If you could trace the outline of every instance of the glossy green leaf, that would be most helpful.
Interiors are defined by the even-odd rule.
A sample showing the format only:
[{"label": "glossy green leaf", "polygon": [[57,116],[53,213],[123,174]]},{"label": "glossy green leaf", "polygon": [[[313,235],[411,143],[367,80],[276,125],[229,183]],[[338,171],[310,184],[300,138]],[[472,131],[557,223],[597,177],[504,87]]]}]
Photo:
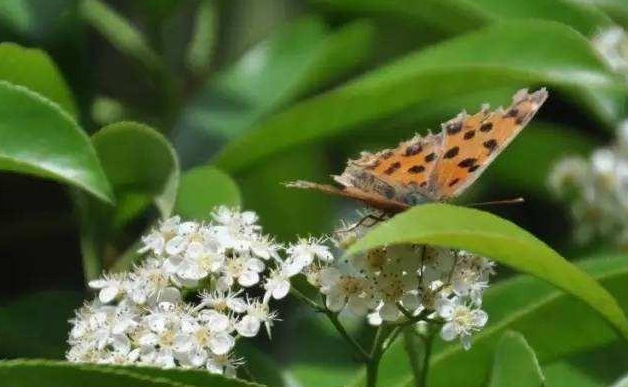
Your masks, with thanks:
[{"label": "glossy green leaf", "polygon": [[371,52],[372,26],[363,22],[356,22],[333,32],[328,32],[322,21],[316,18],[308,17],[288,24],[248,51],[234,65],[210,78],[184,110],[175,129],[175,145],[184,159],[184,165],[190,165],[194,162],[203,162],[216,151],[220,141],[234,138],[248,130],[259,119],[313,88],[319,87],[356,66]]},{"label": "glossy green leaf", "polygon": [[0,79],[17,85],[24,86],[31,90],[56,103],[68,113],[76,118],[78,113],[69,88],[55,64],[46,53],[38,49],[33,49],[25,48],[13,43],[9,43],[5,42],[0,44]]},{"label": "glossy green leaf", "polygon": [[509,331],[504,334],[500,340],[497,346],[489,387],[543,387],[545,380],[534,351],[527,342],[522,334],[517,332]]},{"label": "glossy green leaf", "polygon": [[[474,95],[481,91],[511,85],[511,93],[524,86],[542,85],[559,88],[570,94],[607,123],[614,121],[621,115],[622,104],[626,97],[626,88],[607,69],[586,39],[570,28],[551,22],[530,21],[499,24],[419,51],[374,71],[342,87],[305,101],[268,119],[240,138],[227,145],[217,158],[217,165],[230,172],[249,167],[261,158],[299,144],[321,140],[340,135],[374,120],[389,118],[413,106],[465,95]],[[476,100],[475,107],[484,102],[505,104],[511,101],[494,101]],[[533,45],[528,44],[531,35],[544,36]]]},{"label": "glossy green leaf", "polygon": [[179,169],[177,156],[167,139],[155,130],[146,125],[134,122],[121,122],[106,126],[93,135],[92,140],[105,171],[114,188],[117,195],[138,194],[153,198],[156,206],[164,217],[170,215],[175,203],[179,179]]},{"label": "glossy green leaf", "polygon": [[597,8],[580,1],[570,0],[538,0],[516,1],[484,0],[429,0],[418,2],[410,2],[402,0],[394,0],[382,2],[375,0],[317,0],[321,3],[346,11],[392,16],[404,21],[414,22],[418,24],[426,24],[447,33],[460,33],[484,25],[495,22],[514,19],[541,19],[557,21],[568,25],[589,36],[597,32],[598,28],[610,25],[611,21],[606,15]]},{"label": "glossy green leaf", "polygon": [[573,2],[587,3],[597,7],[603,11],[611,17],[611,18],[624,27],[624,29],[628,27],[628,3],[622,0],[569,0]]},{"label": "glossy green leaf", "polygon": [[63,358],[67,349],[66,341],[69,328],[68,320],[73,316],[73,311],[83,303],[83,295],[77,292],[61,291],[51,291],[32,294],[27,296],[21,297],[0,306],[0,358],[28,357]]},{"label": "glossy green leaf", "polygon": [[184,218],[200,220],[210,218],[210,213],[214,207],[219,205],[238,206],[241,204],[241,195],[238,187],[234,181],[225,173],[211,166],[201,166],[187,171],[182,174],[175,206],[173,211]]},{"label": "glossy green leaf", "polygon": [[0,362],[0,378],[7,386],[16,387],[83,387],[87,385],[94,387],[201,387],[207,386],[218,387],[261,387],[261,385],[234,379],[229,379],[219,375],[213,375],[205,371],[181,370],[164,370],[145,367],[126,367],[102,366],[41,360],[12,360]]},{"label": "glossy green leaf", "polygon": [[598,387],[603,385],[601,383],[577,368],[565,361],[561,361],[543,368],[544,373],[547,381],[546,385],[549,387]]},{"label": "glossy green leaf", "polygon": [[594,280],[576,266],[567,261],[548,246],[523,229],[512,223],[489,213],[474,209],[441,204],[427,204],[415,207],[374,228],[352,246],[346,254],[352,254],[379,246],[406,243],[432,244],[467,250],[486,256],[524,273],[533,275],[548,282],[583,301],[602,316],[628,341],[628,320],[614,298]]},{"label": "glossy green leaf", "polygon": [[117,233],[121,232],[126,224],[145,211],[150,204],[154,203],[163,218],[170,215],[175,203],[179,181],[179,169],[177,156],[166,138],[147,125],[131,122],[121,122],[106,126],[93,135],[92,141],[118,200],[114,208],[100,204],[80,194],[74,196],[79,218],[84,272],[86,279],[92,279],[100,275],[102,269],[103,255],[107,244],[112,243]]},{"label": "glossy green leaf", "polygon": [[[617,335],[602,318],[583,303],[543,281],[533,277],[521,275],[493,285],[486,292],[483,299],[483,307],[489,315],[489,322],[482,331],[474,335],[471,350],[465,351],[459,343],[447,343],[440,340],[436,341],[430,366],[429,386],[444,387],[455,385],[482,386],[488,377],[496,345],[500,336],[508,330],[515,330],[522,333],[536,352],[541,365],[549,364],[573,354],[599,347],[617,340]],[[596,258],[581,262],[578,266],[602,284],[621,304],[623,310],[628,312],[628,296],[625,285],[628,280],[628,260],[625,255],[607,258]],[[402,345],[396,342],[384,357],[380,370],[380,383],[393,387],[411,387],[412,376]],[[348,385],[359,386],[363,380],[363,371]]]},{"label": "glossy green leaf", "polygon": [[55,104],[35,93],[23,87],[0,81],[0,170],[29,174],[44,178],[56,180],[84,190],[101,200],[109,202],[113,201],[113,193],[93,147],[87,136],[71,117]]}]

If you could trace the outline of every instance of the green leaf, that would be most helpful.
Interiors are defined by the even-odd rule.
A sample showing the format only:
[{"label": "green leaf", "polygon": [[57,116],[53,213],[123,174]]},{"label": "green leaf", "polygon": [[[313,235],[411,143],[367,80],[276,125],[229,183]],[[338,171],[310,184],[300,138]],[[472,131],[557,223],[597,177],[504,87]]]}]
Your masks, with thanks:
[{"label": "green leaf", "polygon": [[533,123],[523,131],[518,137],[491,166],[487,171],[486,175],[479,184],[489,186],[491,177],[498,179],[500,183],[505,185],[514,191],[522,190],[536,194],[548,195],[547,185],[548,171],[561,159],[567,156],[578,156],[588,157],[598,143],[590,136],[585,135],[572,129],[558,125],[541,122]]},{"label": "green leaf", "polygon": [[117,195],[121,197],[128,194],[138,194],[152,198],[163,217],[169,216],[175,203],[179,179],[179,169],[177,156],[174,150],[166,138],[154,129],[144,124],[133,122],[121,122],[106,126],[93,135],[92,140],[105,171]]},{"label": "green leaf", "polygon": [[[324,195],[312,195],[306,198],[300,190],[289,189],[280,183],[297,179],[305,179],[313,181],[319,181],[327,177],[322,168],[327,164],[322,148],[310,146],[292,149],[267,160],[258,167],[240,175],[239,182],[241,187],[246,208],[255,210],[259,214],[261,224],[266,232],[283,241],[294,241],[296,235],[318,234],[327,232],[333,225],[334,213],[334,207]],[[294,214],[308,214],[305,218]]]},{"label": "green leaf", "polygon": [[546,281],[583,301],[602,316],[628,341],[628,320],[614,298],[594,280],[576,266],[570,263],[549,247],[531,234],[512,223],[489,213],[473,209],[443,204],[427,204],[415,207],[374,228],[352,246],[346,253],[352,254],[380,246],[407,243],[430,244],[468,250],[488,257],[524,273],[530,274]]},{"label": "green leaf", "polygon": [[176,202],[174,209],[175,213],[187,219],[209,219],[211,210],[217,205],[238,206],[241,204],[241,195],[238,187],[234,181],[225,173],[211,166],[202,166],[187,171],[182,174]]},{"label": "green leaf", "polygon": [[142,33],[113,9],[102,1],[96,0],[83,0],[80,4],[79,9],[81,16],[115,46],[117,49],[135,59],[156,74],[160,74],[164,72],[166,67],[160,58],[149,45]]},{"label": "green leaf", "polygon": [[210,386],[217,387],[262,387],[262,385],[211,374],[206,371],[182,370],[178,369],[166,370],[142,367],[101,366],[41,360],[12,360],[10,361],[0,361],[0,377],[7,386],[16,387],[83,387],[87,385],[94,387],[202,387]]},{"label": "green leaf", "polygon": [[0,81],[0,170],[29,174],[62,182],[83,189],[103,201],[113,202],[113,194],[110,186],[88,137],[72,118],[54,103],[23,87]]},{"label": "green leaf", "polygon": [[560,361],[543,368],[547,382],[547,386],[552,387],[598,387],[604,384],[599,381],[565,361]]},{"label": "green leaf", "polygon": [[5,358],[26,357],[63,358],[67,348],[66,341],[68,332],[70,327],[67,320],[73,316],[73,311],[83,303],[83,295],[77,292],[61,291],[50,291],[24,296],[0,306],[0,356]]},{"label": "green leaf", "polygon": [[[489,315],[489,322],[482,331],[474,335],[472,348],[466,352],[459,343],[447,343],[440,340],[435,342],[430,369],[429,385],[433,387],[443,387],[455,385],[482,386],[488,377],[496,344],[500,336],[508,330],[515,330],[522,333],[534,348],[541,365],[550,364],[567,356],[601,346],[617,340],[616,334],[598,314],[593,314],[588,306],[545,282],[530,276],[521,275],[493,285],[484,294],[483,307]],[[628,280],[628,259],[624,256],[590,259],[579,263],[579,267],[598,281],[619,300],[624,311],[628,310],[628,296],[625,285]],[[401,344],[396,342],[385,356],[380,368],[380,384],[393,387],[411,387],[412,374]],[[350,385],[359,387],[364,376],[363,370]]]},{"label": "green leaf", "polygon": [[545,377],[542,372],[533,349],[528,344],[523,335],[517,332],[509,331],[503,335],[498,344],[489,387],[540,387],[544,386]]},{"label": "green leaf", "polygon": [[46,53],[38,49],[33,49],[25,48],[13,43],[9,43],[5,42],[0,44],[0,79],[17,85],[24,86],[31,90],[56,103],[68,113],[76,118],[78,113],[70,90],[63,77],[54,63]]},{"label": "green leaf", "polygon": [[459,33],[491,23],[500,21],[516,19],[540,19],[557,21],[569,25],[584,34],[590,36],[600,28],[611,24],[610,19],[596,7],[573,0],[538,0],[516,1],[484,0],[426,0],[418,2],[410,2],[402,0],[381,1],[373,0],[317,0],[321,3],[346,11],[376,13],[374,14],[392,16],[403,21],[413,21],[418,24],[428,24],[446,33]]},{"label": "green leaf", "polygon": [[614,20],[618,23],[622,25],[625,30],[628,26],[628,3],[622,0],[569,0],[575,2],[582,2],[587,3],[593,5],[597,7],[606,13]]},{"label": "green leaf", "polygon": [[300,19],[283,27],[245,53],[243,57],[225,71],[217,74],[209,79],[185,109],[176,127],[175,143],[180,154],[185,156],[184,165],[191,165],[194,161],[203,162],[217,149],[216,138],[223,140],[235,138],[264,116],[306,92],[341,75],[361,62],[371,52],[372,26],[363,22],[353,23],[334,32],[328,32],[322,21],[316,18],[309,17]]},{"label": "green leaf", "polygon": [[150,203],[154,203],[163,218],[170,215],[174,206],[179,182],[179,168],[177,155],[165,137],[147,125],[133,122],[121,122],[106,126],[93,135],[92,141],[118,200],[114,208],[100,204],[80,194],[75,195],[75,202],[78,211],[81,235],[81,246],[85,278],[89,280],[99,276],[102,269],[103,255],[107,244],[113,243],[115,238],[131,220],[144,212]]},{"label": "green leaf", "polygon": [[186,58],[188,67],[195,73],[200,75],[207,70],[210,64],[215,41],[215,36],[217,28],[217,15],[216,2],[212,0],[200,2],[197,10],[192,38],[189,45]]},{"label": "green leaf", "polygon": [[38,0],[2,0],[0,4],[0,24],[15,34],[19,35],[21,39],[40,44],[55,44],[77,33],[78,26],[77,19],[77,11],[79,0],[50,0],[42,2]]},{"label": "green leaf", "polygon": [[[419,51],[363,76],[344,86],[298,104],[287,110],[271,117],[251,130],[249,134],[233,141],[225,147],[216,160],[218,166],[230,172],[250,167],[260,159],[298,144],[318,141],[340,135],[374,120],[390,118],[411,107],[465,95],[476,95],[483,90],[510,87],[513,94],[520,87],[541,84],[562,89],[606,122],[613,122],[620,117],[626,95],[626,87],[605,67],[586,39],[568,27],[551,22],[529,21],[499,24]],[[530,36],[544,36],[533,45],[528,44]],[[476,100],[476,107],[485,102],[510,102]]]}]

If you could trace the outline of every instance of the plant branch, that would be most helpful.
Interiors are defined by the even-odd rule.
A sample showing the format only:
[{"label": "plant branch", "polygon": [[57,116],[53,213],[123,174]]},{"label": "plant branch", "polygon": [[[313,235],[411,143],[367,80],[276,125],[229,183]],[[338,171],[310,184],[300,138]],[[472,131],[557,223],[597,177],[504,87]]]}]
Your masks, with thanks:
[{"label": "plant branch", "polygon": [[414,378],[414,385],[417,387],[422,386],[421,381],[423,377],[423,369],[424,365],[420,361],[420,354],[417,348],[417,340],[418,336],[416,332],[414,331],[414,327],[408,326],[403,329],[404,347],[406,353],[408,357],[411,368]]},{"label": "plant branch", "polygon": [[422,363],[421,370],[420,379],[417,380],[417,387],[427,387],[427,380],[429,369],[429,365],[431,354],[433,338],[434,338],[434,331],[430,330],[427,335],[423,335],[424,347],[423,361]]},{"label": "plant branch", "polygon": [[352,348],[362,362],[367,363],[370,361],[370,356],[366,351],[346,330],[338,318],[338,314],[329,310],[325,307],[320,305],[306,296],[298,290],[291,286],[291,294],[304,303],[319,313],[324,313],[336,329]]}]

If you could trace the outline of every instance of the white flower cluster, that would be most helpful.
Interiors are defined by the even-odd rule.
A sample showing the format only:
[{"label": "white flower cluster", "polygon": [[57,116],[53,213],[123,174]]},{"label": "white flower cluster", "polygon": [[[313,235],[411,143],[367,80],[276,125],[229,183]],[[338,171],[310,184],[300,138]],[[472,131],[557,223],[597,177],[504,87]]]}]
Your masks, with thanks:
[{"label": "white flower cluster", "polygon": [[592,45],[601,55],[612,69],[622,75],[628,80],[628,36],[625,30],[619,26],[615,26],[601,31],[592,39]]},{"label": "white flower cluster", "polygon": [[589,242],[595,238],[608,238],[614,240],[617,245],[623,248],[628,247],[628,121],[624,121],[618,129],[618,137],[616,143],[611,146],[595,150],[588,159],[577,157],[569,157],[562,160],[554,167],[549,176],[549,187],[559,197],[569,201],[571,214],[575,224],[575,237],[581,243]]},{"label": "white flower cluster", "polygon": [[[305,240],[285,248],[261,233],[256,214],[219,207],[212,213],[213,221],[207,224],[195,222],[183,222],[177,217],[167,219],[142,240],[144,245],[140,251],[148,255],[142,264],[127,273],[111,274],[90,282],[89,286],[99,292],[96,299],[82,307],[71,322],[72,328],[69,338],[68,360],[78,362],[149,365],[167,368],[171,367],[206,368],[211,372],[234,376],[236,368],[243,361],[232,354],[238,337],[255,337],[264,325],[270,337],[270,328],[277,315],[269,306],[270,299],[282,299],[290,290],[289,278],[300,272],[316,258],[323,260],[331,259],[331,254],[325,246]],[[264,288],[263,297],[251,297],[250,293],[259,287]],[[279,253],[286,253],[283,260]]]},{"label": "white flower cluster", "polygon": [[[304,270],[309,282],[325,296],[326,307],[331,311],[339,312],[345,309],[358,316],[366,316],[371,325],[380,325],[383,321],[394,322],[412,315],[422,320],[442,323],[441,337],[449,342],[458,337],[465,348],[469,348],[471,334],[484,326],[489,318],[481,308],[483,291],[488,287],[489,277],[493,272],[494,263],[487,259],[468,252],[421,245],[400,245],[375,249],[342,261],[314,260]],[[346,248],[364,232],[365,226],[354,226],[336,231],[338,247]]]}]

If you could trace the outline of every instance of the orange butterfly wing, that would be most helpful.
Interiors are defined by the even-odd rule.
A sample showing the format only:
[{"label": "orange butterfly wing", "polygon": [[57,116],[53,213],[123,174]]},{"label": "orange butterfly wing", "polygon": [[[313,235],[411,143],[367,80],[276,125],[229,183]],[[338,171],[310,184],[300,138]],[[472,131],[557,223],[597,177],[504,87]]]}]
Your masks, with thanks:
[{"label": "orange butterfly wing", "polygon": [[438,157],[442,150],[442,134],[430,134],[424,137],[418,135],[407,141],[402,142],[393,150],[387,149],[374,154],[362,151],[361,157],[356,160],[351,160],[342,175],[336,176],[335,180],[345,187],[352,187],[406,204],[415,204],[430,198],[427,189],[430,176],[435,167]]},{"label": "orange butterfly wing", "polygon": [[296,188],[313,189],[332,194],[354,198],[386,211],[399,212],[412,205],[427,201],[437,201],[457,196],[473,183],[502,150],[508,145],[533,117],[547,97],[547,91],[542,89],[530,94],[525,90],[518,91],[513,98],[513,103],[505,112],[501,109],[491,112],[486,107],[471,117],[464,112],[442,125],[442,132],[423,137],[418,135],[407,141],[401,142],[394,150],[387,149],[376,153],[362,152],[360,159],[350,161],[341,175],[333,178],[344,188],[338,189],[331,186],[299,181],[288,185]]},{"label": "orange butterfly wing", "polygon": [[438,201],[457,196],[476,180],[486,168],[521,131],[533,117],[546,99],[548,95],[546,89],[541,89],[531,94],[525,89],[515,93],[512,105],[504,111],[501,108],[491,113],[486,106],[481,111],[471,116],[461,113],[455,118],[442,125],[444,137],[442,151],[431,174],[428,189],[431,195]]}]

